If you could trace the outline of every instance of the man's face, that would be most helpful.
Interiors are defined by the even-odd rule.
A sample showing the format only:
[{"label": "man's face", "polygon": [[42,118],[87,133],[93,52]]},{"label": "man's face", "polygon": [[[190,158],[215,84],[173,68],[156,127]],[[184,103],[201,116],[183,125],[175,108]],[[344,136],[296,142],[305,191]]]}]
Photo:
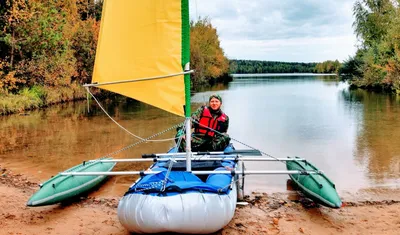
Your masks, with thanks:
[{"label": "man's face", "polygon": [[213,97],[210,101],[209,103],[211,108],[211,109],[216,110],[217,110],[221,107],[221,103],[219,99]]}]

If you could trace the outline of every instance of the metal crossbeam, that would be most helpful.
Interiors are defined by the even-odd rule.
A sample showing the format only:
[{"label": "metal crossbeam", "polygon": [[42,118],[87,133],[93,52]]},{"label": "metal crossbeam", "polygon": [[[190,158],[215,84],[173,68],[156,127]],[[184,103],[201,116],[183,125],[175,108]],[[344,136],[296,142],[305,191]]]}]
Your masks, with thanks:
[{"label": "metal crossbeam", "polygon": [[[249,171],[251,170],[245,171],[235,170],[233,171],[193,171],[190,173],[197,175],[221,174],[229,174],[252,175],[275,174],[301,174],[305,175],[310,174],[319,174],[324,173],[321,171],[306,171],[290,170],[286,170],[281,171],[273,170],[268,171],[264,170],[258,170],[260,171],[255,170]],[[64,172],[59,174],[66,176],[70,175],[77,176],[88,176],[105,175],[109,176],[126,175],[144,175],[157,174],[163,171],[115,171],[113,172]]]}]

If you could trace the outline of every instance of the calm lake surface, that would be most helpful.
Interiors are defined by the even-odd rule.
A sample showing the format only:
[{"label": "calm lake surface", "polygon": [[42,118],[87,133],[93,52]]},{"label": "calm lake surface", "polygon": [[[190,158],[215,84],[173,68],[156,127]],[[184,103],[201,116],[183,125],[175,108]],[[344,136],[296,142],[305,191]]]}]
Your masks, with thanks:
[{"label": "calm lake surface", "polygon": [[[245,77],[235,76],[235,80],[227,85],[220,85],[195,94],[192,96],[193,109],[207,101],[210,94],[217,92],[223,97],[223,109],[230,117],[229,133],[237,149],[249,148],[240,144],[241,142],[275,157],[297,156],[305,158],[322,170],[336,183],[337,189],[342,198],[366,193],[371,194],[381,191],[400,189],[400,97],[355,90],[350,91],[345,83],[336,81],[329,76],[314,76],[310,75],[253,77],[248,75]],[[86,102],[76,102],[28,112],[24,115],[16,115],[0,117],[0,165],[29,176],[30,180],[43,181],[54,175],[83,161],[101,157],[139,141],[116,126],[95,104],[91,104],[89,114]],[[167,129],[183,121],[184,119],[136,101],[123,102],[103,100],[102,104],[117,121],[133,133],[142,137],[147,137]],[[286,192],[288,175],[246,176],[246,191],[273,192]],[[114,155],[115,158],[140,158],[141,154],[164,152],[174,145],[173,141],[161,142],[143,143]],[[122,196],[134,179],[134,176],[120,176],[111,178],[96,194],[107,196]],[[245,168],[255,170],[285,170],[285,165],[279,162],[248,162]],[[141,170],[151,165],[142,163],[120,163],[115,170]],[[157,137],[157,139],[172,138],[176,132],[170,131]]]}]

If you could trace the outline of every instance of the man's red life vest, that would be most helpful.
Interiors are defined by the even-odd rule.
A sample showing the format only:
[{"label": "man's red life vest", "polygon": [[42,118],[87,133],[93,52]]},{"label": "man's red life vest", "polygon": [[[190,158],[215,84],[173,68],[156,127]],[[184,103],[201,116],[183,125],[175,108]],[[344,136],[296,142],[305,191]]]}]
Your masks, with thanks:
[{"label": "man's red life vest", "polygon": [[[203,111],[199,120],[199,124],[197,124],[195,129],[195,133],[199,133],[207,135],[211,137],[215,136],[215,132],[213,131],[212,130],[215,130],[219,132],[226,132],[226,130],[221,130],[221,123],[226,122],[228,116],[224,113],[221,114],[218,118],[214,119],[211,114],[210,110],[206,107],[204,107]],[[211,130],[205,127],[211,128]]]}]

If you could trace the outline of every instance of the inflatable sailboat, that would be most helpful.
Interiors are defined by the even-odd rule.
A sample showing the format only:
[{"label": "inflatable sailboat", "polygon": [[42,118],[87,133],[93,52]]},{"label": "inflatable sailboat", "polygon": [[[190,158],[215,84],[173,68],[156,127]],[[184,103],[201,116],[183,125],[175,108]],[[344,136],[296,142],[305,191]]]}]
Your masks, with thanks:
[{"label": "inflatable sailboat", "polygon": [[[203,234],[216,232],[228,224],[234,215],[237,200],[243,197],[243,179],[246,174],[290,174],[301,183],[304,176],[321,175],[317,169],[291,169],[284,171],[245,171],[244,161],[280,161],[284,162],[303,161],[303,159],[283,159],[256,157],[251,158],[247,155],[259,156],[261,151],[251,150],[247,151],[235,150],[230,146],[222,152],[196,153],[191,151],[190,141],[191,137],[190,75],[190,35],[188,0],[171,0],[167,1],[153,0],[104,0],[102,19],[92,83],[85,86],[90,94],[89,87],[96,87],[110,91],[141,101],[185,118],[184,125],[186,142],[186,152],[178,153],[176,147],[165,153],[148,155],[146,159],[106,159],[99,162],[155,161],[147,171],[101,172],[67,172],[62,175],[115,175],[138,174],[139,178],[124,195],[118,206],[118,219],[130,232],[145,233],[176,232],[180,233]],[[316,190],[333,186],[316,177],[317,185]],[[336,193],[330,200],[337,200],[329,205],[340,206],[341,202]],[[181,137],[177,142],[182,141]]]}]

